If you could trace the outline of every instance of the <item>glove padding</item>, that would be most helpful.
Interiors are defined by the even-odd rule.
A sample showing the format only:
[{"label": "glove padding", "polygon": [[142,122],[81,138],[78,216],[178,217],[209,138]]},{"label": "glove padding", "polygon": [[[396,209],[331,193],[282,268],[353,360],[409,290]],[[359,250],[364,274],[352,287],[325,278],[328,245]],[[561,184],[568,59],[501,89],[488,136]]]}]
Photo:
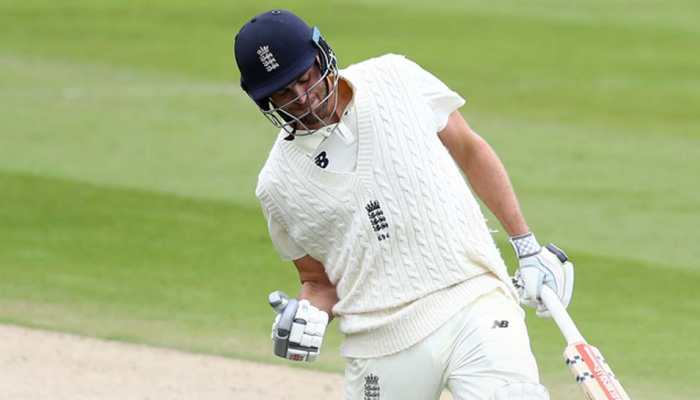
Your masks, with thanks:
[{"label": "glove padding", "polygon": [[270,296],[270,304],[279,312],[272,325],[272,336],[274,354],[280,357],[295,361],[313,361],[318,358],[329,317],[327,313],[315,307],[307,300],[288,299],[282,292],[272,292]]},{"label": "glove padding", "polygon": [[[514,243],[519,259],[519,268],[516,272],[514,283],[520,295],[520,303],[537,309],[536,314],[543,318],[549,318],[551,315],[539,297],[542,285],[548,285],[558,296],[565,308],[569,305],[573,294],[574,276],[574,270],[573,265],[564,252],[553,244],[549,244],[545,247],[539,247],[533,235],[527,248],[533,252],[524,255],[520,255],[518,244]],[[532,241],[540,248],[533,251]]]}]

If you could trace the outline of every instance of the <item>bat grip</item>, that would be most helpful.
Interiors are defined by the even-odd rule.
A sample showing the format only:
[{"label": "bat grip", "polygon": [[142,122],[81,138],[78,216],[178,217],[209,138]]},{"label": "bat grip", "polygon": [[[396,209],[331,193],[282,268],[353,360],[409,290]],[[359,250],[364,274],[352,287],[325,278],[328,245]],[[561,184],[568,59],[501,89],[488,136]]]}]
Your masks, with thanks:
[{"label": "bat grip", "polygon": [[546,306],[567,342],[567,344],[582,343],[586,343],[586,341],[576,326],[574,322],[562,304],[558,296],[552,289],[545,285],[543,285],[540,293],[540,297],[544,304]]}]

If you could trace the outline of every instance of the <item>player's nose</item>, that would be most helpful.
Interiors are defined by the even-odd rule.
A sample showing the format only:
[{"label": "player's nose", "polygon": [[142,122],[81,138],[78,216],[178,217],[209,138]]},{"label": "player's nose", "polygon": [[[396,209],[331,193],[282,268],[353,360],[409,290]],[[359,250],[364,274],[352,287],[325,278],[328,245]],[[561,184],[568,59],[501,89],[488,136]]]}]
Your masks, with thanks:
[{"label": "player's nose", "polygon": [[302,85],[298,84],[292,87],[292,91],[294,96],[295,96],[295,103],[296,103],[303,106],[304,104],[305,106],[308,101],[308,94],[305,89],[306,88]]}]

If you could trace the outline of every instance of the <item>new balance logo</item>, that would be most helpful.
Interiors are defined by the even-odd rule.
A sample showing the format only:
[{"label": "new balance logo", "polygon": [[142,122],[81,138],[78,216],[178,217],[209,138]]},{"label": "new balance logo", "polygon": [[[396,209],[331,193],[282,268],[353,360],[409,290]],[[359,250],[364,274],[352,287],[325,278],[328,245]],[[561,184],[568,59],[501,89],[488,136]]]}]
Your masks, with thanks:
[{"label": "new balance logo", "polygon": [[495,320],[493,325],[492,328],[492,329],[499,328],[507,328],[509,325],[509,321],[505,320]]},{"label": "new balance logo", "polygon": [[317,155],[314,160],[315,160],[315,164],[321,168],[324,169],[328,166],[329,162],[329,160],[327,157],[327,152],[323,151]]},{"label": "new balance logo", "polygon": [[364,394],[364,400],[380,400],[380,394],[379,377],[373,374],[371,374],[365,377]]},{"label": "new balance logo", "polygon": [[374,231],[377,235],[378,240],[381,241],[389,238],[390,236],[388,230],[388,224],[378,201],[375,200],[368,203],[365,208],[367,212]]},{"label": "new balance logo", "polygon": [[280,66],[271,52],[268,45],[260,47],[257,51],[258,56],[260,61],[265,68],[268,73],[276,69]]}]

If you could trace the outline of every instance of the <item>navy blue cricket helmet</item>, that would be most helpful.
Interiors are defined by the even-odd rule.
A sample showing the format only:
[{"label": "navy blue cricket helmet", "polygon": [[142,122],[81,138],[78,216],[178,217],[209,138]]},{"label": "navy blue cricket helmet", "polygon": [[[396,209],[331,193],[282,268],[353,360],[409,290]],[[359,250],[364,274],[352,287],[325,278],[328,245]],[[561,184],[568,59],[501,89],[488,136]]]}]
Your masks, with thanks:
[{"label": "navy blue cricket helmet", "polygon": [[[292,124],[297,124],[288,130],[292,134],[300,124],[299,119],[285,112],[283,108],[271,104],[269,98],[273,93],[286,87],[317,62],[324,80],[328,77],[338,76],[335,54],[322,37],[318,28],[312,27],[290,11],[282,10],[272,10],[255,16],[242,27],[234,39],[234,56],[241,76],[240,81],[241,87],[259,107],[265,116],[277,126],[285,128]],[[335,93],[335,87],[331,88]]]}]

